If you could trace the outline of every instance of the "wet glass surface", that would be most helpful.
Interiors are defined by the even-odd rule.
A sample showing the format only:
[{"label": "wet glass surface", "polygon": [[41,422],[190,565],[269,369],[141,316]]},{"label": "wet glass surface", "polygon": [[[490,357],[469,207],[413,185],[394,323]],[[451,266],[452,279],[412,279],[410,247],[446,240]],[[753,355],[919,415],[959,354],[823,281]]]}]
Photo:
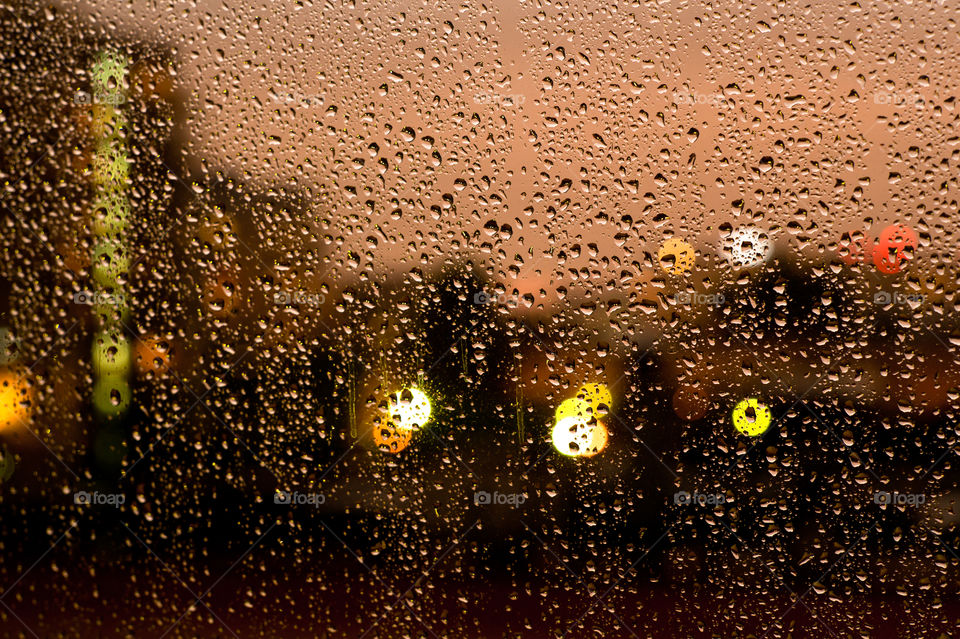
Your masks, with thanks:
[{"label": "wet glass surface", "polygon": [[960,626],[960,538],[956,463],[960,398],[958,291],[958,6],[950,0],[905,3],[465,2],[33,1],[0,2],[0,7],[0,637],[889,637],[950,638]]}]

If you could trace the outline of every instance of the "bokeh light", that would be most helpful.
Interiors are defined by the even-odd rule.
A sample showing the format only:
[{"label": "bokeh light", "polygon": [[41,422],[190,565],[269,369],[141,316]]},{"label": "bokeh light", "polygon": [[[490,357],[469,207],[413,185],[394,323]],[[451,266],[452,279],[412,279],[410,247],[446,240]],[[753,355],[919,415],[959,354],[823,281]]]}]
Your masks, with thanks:
[{"label": "bokeh light", "polygon": [[93,370],[98,377],[119,376],[126,376],[130,371],[132,359],[132,353],[131,346],[127,338],[115,331],[98,334],[92,344],[92,358]]},{"label": "bokeh light", "polygon": [[552,431],[552,440],[555,447],[560,453],[569,456],[580,456],[587,445],[592,439],[592,429],[584,417],[577,415],[572,415],[564,418],[556,422]]},{"label": "bokeh light", "polygon": [[117,375],[98,378],[93,386],[92,402],[96,411],[104,418],[115,418],[125,413],[130,404],[132,397],[132,391],[130,385],[124,377]]},{"label": "bokeh light", "polygon": [[578,397],[583,399],[589,406],[594,417],[607,414],[611,409],[613,399],[612,394],[606,385],[597,383],[589,383],[582,386],[578,391]]},{"label": "bokeh light", "polygon": [[414,431],[408,428],[403,428],[399,426],[392,420],[388,419],[374,425],[372,431],[373,440],[380,452],[395,454],[407,448],[411,442]]},{"label": "bokeh light", "polygon": [[135,350],[135,360],[137,371],[142,375],[159,375],[167,371],[170,365],[171,352],[170,343],[154,336],[147,335],[138,340]]},{"label": "bokeh light", "polygon": [[416,387],[410,387],[393,394],[389,397],[388,416],[402,429],[418,430],[428,422],[431,414],[431,403],[425,393]]},{"label": "bokeh light", "polygon": [[609,437],[609,432],[605,424],[599,421],[599,417],[608,414],[613,401],[612,394],[606,385],[597,383],[588,383],[579,388],[576,396],[563,401],[555,410],[555,422],[552,432],[552,442],[560,453],[568,456],[587,457],[596,455],[606,447]]},{"label": "bokeh light", "polygon": [[555,422],[559,422],[569,417],[577,416],[586,418],[590,408],[590,404],[582,398],[574,397],[563,401],[558,407],[555,412]]},{"label": "bokeh light", "polygon": [[723,254],[733,268],[751,268],[759,265],[768,260],[772,252],[772,243],[766,232],[754,226],[745,226],[734,229],[723,242]]},{"label": "bokeh light", "polygon": [[770,409],[756,398],[747,398],[739,402],[733,410],[732,417],[735,428],[740,432],[748,436],[754,437],[763,434],[771,426],[772,418]]},{"label": "bokeh light", "polygon": [[917,247],[917,235],[911,228],[901,224],[894,224],[887,227],[881,232],[878,242],[874,248],[873,257],[874,264],[881,273],[888,274],[894,274],[900,271],[904,262],[912,259],[913,253]]},{"label": "bokeh light", "polygon": [[604,450],[609,439],[609,432],[606,426],[603,422],[598,422],[591,428],[590,439],[580,455],[586,457],[591,457],[596,455]]},{"label": "bokeh light", "polygon": [[689,272],[695,264],[695,254],[693,246],[687,242],[678,238],[671,238],[664,242],[658,253],[658,260],[663,270],[672,275],[683,275]]},{"label": "bokeh light", "polygon": [[11,429],[29,418],[30,410],[31,388],[26,374],[10,369],[1,369],[0,374],[0,432]]}]

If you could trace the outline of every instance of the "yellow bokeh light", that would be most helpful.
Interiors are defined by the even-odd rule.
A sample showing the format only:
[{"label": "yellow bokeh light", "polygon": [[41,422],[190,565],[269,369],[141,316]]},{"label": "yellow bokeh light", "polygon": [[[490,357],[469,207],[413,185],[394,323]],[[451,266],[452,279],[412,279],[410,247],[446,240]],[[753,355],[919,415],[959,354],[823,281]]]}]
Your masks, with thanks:
[{"label": "yellow bokeh light", "polygon": [[739,402],[735,407],[732,414],[732,419],[735,427],[739,432],[752,437],[763,434],[771,426],[772,418],[770,409],[755,398],[748,398]]},{"label": "yellow bokeh light", "polygon": [[588,383],[580,387],[575,397],[563,401],[557,408],[555,412],[556,421],[552,432],[552,440],[558,451],[564,455],[578,457],[592,457],[604,449],[609,438],[609,430],[598,418],[609,413],[613,399],[612,394],[606,385],[597,383]]},{"label": "yellow bokeh light", "polygon": [[603,384],[593,383],[589,383],[582,386],[578,392],[578,398],[580,398],[588,404],[594,417],[598,417],[607,413],[611,410],[613,398],[612,394],[607,386]]},{"label": "yellow bokeh light", "polygon": [[695,254],[693,246],[687,242],[677,238],[670,238],[661,247],[658,253],[658,260],[664,271],[674,275],[682,275],[690,271],[694,265],[695,261]]},{"label": "yellow bokeh light", "polygon": [[559,422],[568,417],[577,416],[587,418],[590,407],[589,403],[583,399],[576,397],[563,401],[557,408],[555,414],[555,421]]},{"label": "yellow bokeh light", "polygon": [[602,422],[598,422],[591,430],[591,436],[589,445],[583,451],[581,455],[585,457],[591,457],[601,452],[606,447],[609,437],[609,433],[607,428]]},{"label": "yellow bokeh light", "polygon": [[417,430],[428,422],[431,414],[431,404],[424,392],[412,386],[394,394],[389,397],[388,414],[390,419],[401,429]]}]

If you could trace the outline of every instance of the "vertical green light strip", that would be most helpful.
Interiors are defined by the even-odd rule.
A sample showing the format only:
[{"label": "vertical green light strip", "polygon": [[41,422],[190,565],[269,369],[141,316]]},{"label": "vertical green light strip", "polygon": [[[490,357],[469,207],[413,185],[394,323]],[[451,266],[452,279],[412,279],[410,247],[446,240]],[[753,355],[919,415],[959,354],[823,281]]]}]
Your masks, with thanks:
[{"label": "vertical green light strip", "polygon": [[129,161],[126,138],[128,124],[121,107],[126,101],[125,78],[129,66],[127,57],[112,51],[103,51],[91,68],[92,127],[95,149],[92,161],[95,200],[93,208],[93,236],[92,272],[94,284],[94,307],[98,328],[92,347],[94,379],[92,402],[99,416],[104,419],[115,419],[126,413],[131,401],[130,373],[131,367],[131,346],[122,328],[130,316],[124,286],[129,264],[125,238],[130,209],[128,190]]}]

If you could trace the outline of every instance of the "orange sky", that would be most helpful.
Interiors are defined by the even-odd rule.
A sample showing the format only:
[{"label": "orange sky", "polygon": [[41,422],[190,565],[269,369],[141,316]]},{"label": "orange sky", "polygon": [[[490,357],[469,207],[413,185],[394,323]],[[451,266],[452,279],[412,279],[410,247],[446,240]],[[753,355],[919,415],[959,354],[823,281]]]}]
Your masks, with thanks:
[{"label": "orange sky", "polygon": [[[191,162],[266,186],[289,184],[313,190],[316,212],[334,218],[339,253],[370,251],[364,262],[380,274],[440,263],[443,256],[469,255],[492,267],[494,277],[510,286],[571,285],[572,269],[591,268],[618,274],[632,262],[638,284],[656,274],[644,261],[667,236],[682,235],[703,252],[699,262],[714,260],[720,223],[753,224],[769,230],[782,248],[812,257],[847,229],[878,231],[893,220],[912,224],[922,237],[920,255],[952,254],[956,238],[934,219],[956,209],[956,116],[958,32],[956,7],[935,2],[820,6],[806,2],[628,3],[563,2],[370,2],[210,1],[191,3],[137,0],[118,24],[129,36],[166,44],[176,51],[180,87],[188,96]],[[69,8],[116,24],[116,1],[70,0]],[[349,267],[335,273],[349,282]]]}]

